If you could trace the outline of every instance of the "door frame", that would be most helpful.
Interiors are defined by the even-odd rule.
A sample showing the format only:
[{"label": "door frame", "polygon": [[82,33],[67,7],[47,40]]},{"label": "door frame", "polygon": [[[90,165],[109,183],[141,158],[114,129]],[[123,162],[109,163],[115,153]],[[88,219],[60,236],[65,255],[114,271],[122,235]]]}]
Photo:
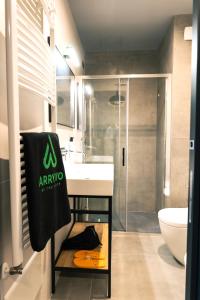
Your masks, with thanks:
[{"label": "door frame", "polygon": [[[165,79],[165,96],[166,122],[165,126],[166,126],[165,130],[166,148],[166,165],[164,177],[165,177],[164,184],[164,191],[166,198],[170,192],[170,165],[171,143],[171,106],[172,96],[171,89],[172,75],[169,73],[158,73],[154,74],[131,74],[109,75],[86,75],[76,76],[77,80],[81,83],[81,87],[84,86],[83,81],[86,80],[111,80],[118,79],[119,83],[119,95],[120,93],[120,79],[127,79],[128,83],[128,92],[126,104],[126,123],[127,121],[126,128],[126,184],[125,191],[126,189],[125,202],[125,207],[126,213],[125,220],[124,224],[121,224],[123,229],[127,232],[128,223],[127,225],[128,203],[128,125],[129,103],[129,81],[132,79],[149,79],[153,78],[158,79]],[[82,133],[84,136],[85,125],[83,124],[82,129]],[[120,154],[119,152],[118,162],[121,163]],[[83,102],[82,107],[84,107],[84,96],[82,100]],[[118,113],[120,114],[120,108]],[[85,112],[83,109],[83,115]],[[119,122],[120,120],[120,115],[119,116]]]},{"label": "door frame", "polygon": [[193,33],[192,40],[192,87],[191,110],[190,142],[190,164],[189,173],[190,171],[189,194],[188,233],[187,250],[186,284],[185,300],[200,300],[200,157],[199,153],[200,145],[200,114],[199,116],[200,108],[200,38],[200,4],[199,0],[193,0],[193,20],[192,29]]}]

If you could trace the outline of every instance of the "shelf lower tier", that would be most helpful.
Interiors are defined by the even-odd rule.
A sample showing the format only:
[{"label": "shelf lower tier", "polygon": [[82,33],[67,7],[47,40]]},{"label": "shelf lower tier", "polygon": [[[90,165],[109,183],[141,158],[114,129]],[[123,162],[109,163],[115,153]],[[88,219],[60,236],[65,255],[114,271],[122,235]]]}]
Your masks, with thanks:
[{"label": "shelf lower tier", "polygon": [[[84,231],[85,227],[90,225],[94,225],[97,233],[102,244],[103,245],[98,247],[94,250],[100,251],[99,252],[104,254],[105,258],[105,263],[106,261],[105,267],[96,269],[99,270],[108,270],[108,224],[106,223],[96,223],[80,222],[76,222],[73,227],[69,237],[72,237],[78,234],[83,231]],[[79,269],[81,268],[75,266],[73,262],[73,258],[74,254],[77,250],[63,250],[60,254],[57,260],[56,265],[55,267],[60,269],[61,268]]]}]

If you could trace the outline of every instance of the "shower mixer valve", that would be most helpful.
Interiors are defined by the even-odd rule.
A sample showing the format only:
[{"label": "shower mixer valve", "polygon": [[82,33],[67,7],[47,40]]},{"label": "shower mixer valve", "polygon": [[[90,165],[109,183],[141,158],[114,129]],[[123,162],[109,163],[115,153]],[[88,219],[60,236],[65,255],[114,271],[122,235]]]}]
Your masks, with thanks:
[{"label": "shower mixer valve", "polygon": [[12,267],[10,268],[8,264],[9,263],[4,262],[0,267],[0,279],[5,279],[10,275],[21,275],[23,269],[21,265],[16,267]]},{"label": "shower mixer valve", "polygon": [[16,267],[11,267],[9,273],[11,275],[22,275],[23,268],[21,265]]}]

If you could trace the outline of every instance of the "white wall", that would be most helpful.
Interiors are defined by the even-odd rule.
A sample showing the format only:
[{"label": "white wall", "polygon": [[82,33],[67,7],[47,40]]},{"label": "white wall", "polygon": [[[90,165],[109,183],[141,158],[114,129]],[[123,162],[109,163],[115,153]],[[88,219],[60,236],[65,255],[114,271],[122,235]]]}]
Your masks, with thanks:
[{"label": "white wall", "polygon": [[[81,62],[84,61],[84,51],[79,37],[73,17],[67,0],[57,0],[55,1],[56,7],[56,45],[57,45],[59,49],[63,49],[63,47],[69,45],[73,47],[76,51]],[[73,66],[73,64],[69,64],[72,69],[75,75],[83,75],[83,74],[82,64],[78,67]]]}]

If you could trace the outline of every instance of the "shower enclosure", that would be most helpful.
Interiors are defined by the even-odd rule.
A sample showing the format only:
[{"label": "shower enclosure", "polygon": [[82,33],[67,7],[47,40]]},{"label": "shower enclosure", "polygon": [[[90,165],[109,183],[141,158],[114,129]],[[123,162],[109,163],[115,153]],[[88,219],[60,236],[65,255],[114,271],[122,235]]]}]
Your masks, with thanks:
[{"label": "shower enclosure", "polygon": [[85,114],[85,124],[84,129],[85,161],[88,163],[114,163],[115,173],[113,205],[113,229],[117,230],[140,231],[155,231],[159,229],[155,227],[154,219],[157,211],[165,205],[165,198],[170,192],[170,109],[171,102],[170,81],[170,75],[166,74],[151,74],[147,75],[96,76],[83,76],[83,87]]}]

